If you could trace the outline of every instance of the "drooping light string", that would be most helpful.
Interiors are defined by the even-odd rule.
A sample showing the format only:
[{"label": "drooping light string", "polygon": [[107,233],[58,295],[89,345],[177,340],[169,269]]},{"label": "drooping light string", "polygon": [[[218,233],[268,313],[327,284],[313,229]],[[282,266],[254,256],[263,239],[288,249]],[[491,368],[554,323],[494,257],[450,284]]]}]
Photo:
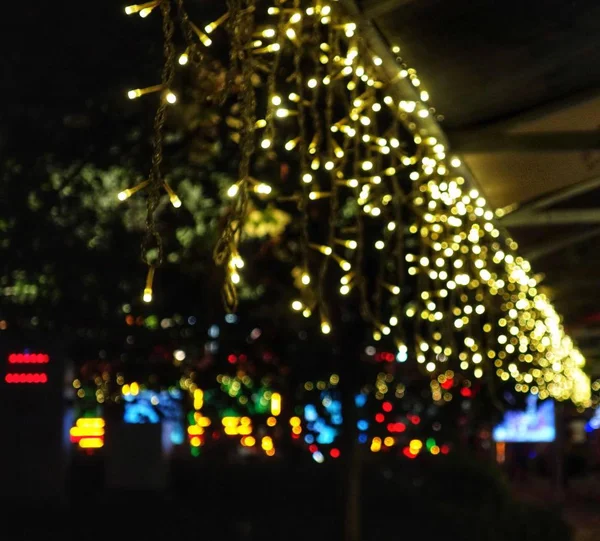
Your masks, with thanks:
[{"label": "drooping light string", "polygon": [[[584,403],[589,400],[589,382],[582,370],[584,359],[566,335],[550,301],[539,290],[528,263],[516,253],[517,243],[502,234],[486,201],[460,174],[460,159],[449,155],[444,143],[427,131],[427,120],[435,111],[416,71],[401,64],[393,68],[371,52],[357,24],[346,15],[339,3],[319,0],[296,0],[289,6],[277,0],[260,12],[252,0],[231,0],[224,15],[207,24],[190,22],[187,34],[194,33],[206,47],[222,32],[230,34],[230,78],[237,77],[243,87],[237,96],[241,118],[227,120],[233,137],[240,145],[240,167],[237,181],[229,188],[228,220],[215,251],[215,261],[225,269],[224,299],[228,310],[237,306],[237,285],[242,281],[241,235],[249,206],[255,197],[268,198],[274,207],[299,216],[285,231],[300,247],[294,272],[301,292],[291,308],[307,317],[317,312],[324,335],[336,331],[328,308],[334,300],[329,283],[339,280],[339,294],[345,297],[357,289],[361,315],[372,324],[374,341],[393,340],[402,355],[414,360],[434,378],[452,368],[482,379],[486,370],[505,381],[512,378],[518,391]],[[260,163],[288,163],[290,171],[286,183],[277,184],[269,167],[256,165]],[[414,91],[410,96],[398,96],[394,80],[406,80]],[[173,78],[163,78],[160,89],[167,104]],[[150,195],[164,185],[157,174],[148,181]],[[161,10],[168,18],[168,0],[161,1]]]}]

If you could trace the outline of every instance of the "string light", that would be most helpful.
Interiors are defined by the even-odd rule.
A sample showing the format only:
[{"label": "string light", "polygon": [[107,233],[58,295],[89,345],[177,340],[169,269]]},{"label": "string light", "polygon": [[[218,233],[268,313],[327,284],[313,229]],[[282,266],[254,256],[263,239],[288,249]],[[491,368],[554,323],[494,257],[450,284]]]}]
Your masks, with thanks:
[{"label": "string light", "polygon": [[138,98],[142,96],[150,93],[159,92],[163,90],[163,85],[155,85],[153,86],[139,89],[135,89],[128,91],[128,98],[132,100]]},{"label": "string light", "polygon": [[212,40],[194,24],[190,22],[190,25],[195,34],[197,35],[201,42],[205,47],[210,47],[212,44]]},{"label": "string light", "polygon": [[149,181],[150,180],[146,180],[134,187],[129,189],[124,190],[118,193],[117,197],[120,201],[124,201],[130,197],[138,191],[144,188],[148,185]]},{"label": "string light", "polygon": [[187,52],[187,51],[183,53],[182,53],[179,58],[178,61],[179,64],[183,66],[187,64],[189,60],[189,56]]},{"label": "string light", "polygon": [[181,207],[182,203],[178,196],[177,196],[166,182],[165,181],[163,185],[169,197],[171,203],[174,208],[178,208]]},{"label": "string light", "polygon": [[143,300],[146,304],[152,302],[153,298],[153,282],[155,269],[153,266],[149,266],[148,272],[147,274],[146,283],[143,294]]},{"label": "string light", "polygon": [[138,4],[130,5],[125,8],[125,14],[129,15],[137,13],[143,18],[150,14],[151,11],[156,7],[157,7],[161,0],[155,0],[142,4]]},{"label": "string light", "polygon": [[[327,312],[326,278],[342,269],[339,294],[347,296],[356,283],[362,315],[372,324],[374,339],[395,341],[402,363],[412,352],[425,371],[435,378],[443,363],[452,363],[479,379],[487,369],[504,381],[514,379],[516,390],[581,403],[589,402],[589,381],[582,370],[585,360],[567,336],[551,303],[538,289],[528,262],[518,255],[516,242],[504,235],[494,222],[496,214],[461,175],[461,158],[450,156],[441,135],[431,133],[428,127],[436,110],[429,105],[430,97],[416,71],[399,64],[392,79],[387,78],[394,65],[383,71],[385,61],[357,36],[358,28],[338,4],[324,5],[295,0],[293,8],[268,7],[268,15],[277,16],[270,25],[256,28],[253,17],[254,1],[248,0],[248,8],[232,17],[252,29],[250,41],[231,43],[231,58],[245,58],[246,97],[239,104],[249,132],[264,130],[257,144],[240,145],[248,170],[227,191],[236,228],[244,221],[249,197],[265,198],[285,212],[299,212],[303,225],[329,209],[326,227],[312,228],[302,225],[300,274],[297,282],[302,300],[293,301],[291,308],[309,318],[318,307],[323,335],[333,330]],[[289,181],[275,188],[252,178],[247,157],[249,147],[266,159],[292,164]],[[226,266],[225,298],[235,299],[235,285],[241,281],[236,262],[239,239],[227,228],[219,244],[217,262]],[[211,38],[232,14],[228,12],[202,28],[191,26],[206,47],[212,43]],[[131,99],[170,87],[161,85],[128,92]],[[411,319],[420,336],[405,337],[404,317]],[[259,103],[267,112],[264,119],[255,119],[250,103]],[[155,8],[158,3],[127,7],[127,14]],[[391,86],[399,81],[406,85],[402,95],[392,97]],[[145,183],[118,194],[121,201],[144,187]],[[365,274],[364,263],[367,256],[379,270]],[[349,251],[343,257],[334,252],[333,245]],[[348,240],[342,229],[351,227],[355,234]],[[310,249],[324,255],[320,258],[308,257]],[[392,54],[399,55],[400,47],[392,46]],[[266,73],[263,86],[255,84]],[[419,450],[411,446],[409,453],[418,454]],[[177,206],[165,184],[173,206]],[[314,71],[304,73],[309,64]]]}]

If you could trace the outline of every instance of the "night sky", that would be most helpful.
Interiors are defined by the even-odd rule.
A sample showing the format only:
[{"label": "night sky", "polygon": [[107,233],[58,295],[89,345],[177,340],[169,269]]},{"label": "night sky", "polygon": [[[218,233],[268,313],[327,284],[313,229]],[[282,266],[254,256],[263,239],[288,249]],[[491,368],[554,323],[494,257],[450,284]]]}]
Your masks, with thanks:
[{"label": "night sky", "polygon": [[0,67],[0,112],[4,126],[24,132],[35,128],[36,119],[80,113],[91,101],[126,100],[126,90],[132,87],[154,84],[158,81],[161,56],[160,17],[155,13],[145,19],[125,15],[123,1],[85,2],[69,0],[60,2],[11,3],[4,8],[0,28],[0,43],[5,52]]}]

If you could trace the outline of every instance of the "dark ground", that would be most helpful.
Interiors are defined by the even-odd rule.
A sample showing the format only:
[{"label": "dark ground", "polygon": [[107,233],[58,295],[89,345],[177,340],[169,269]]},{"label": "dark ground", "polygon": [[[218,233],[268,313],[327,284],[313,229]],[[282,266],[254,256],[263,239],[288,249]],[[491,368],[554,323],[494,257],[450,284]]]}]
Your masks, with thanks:
[{"label": "dark ground", "polygon": [[[72,477],[69,506],[28,507],[14,503],[1,505],[0,518],[3,524],[0,539],[8,541],[58,538],[85,541],[175,537],[213,541],[302,541],[340,540],[342,520],[340,510],[342,498],[339,464],[276,464],[191,466],[188,461],[173,465],[171,487],[167,494],[126,492],[110,493],[103,490],[102,465],[92,460],[79,465]],[[368,465],[365,471],[362,502],[363,514],[363,541],[380,541],[413,539],[455,541],[571,541],[570,529],[546,500],[543,505],[518,502],[511,497],[509,489],[497,471],[487,465],[447,458],[442,460],[410,462],[396,459],[388,464]],[[595,540],[599,537],[578,537],[577,541]],[[573,519],[570,506],[566,514]]]},{"label": "dark ground", "polygon": [[[564,492],[562,509],[564,517],[574,530],[575,536],[573,541],[600,541],[600,476],[597,472],[571,480]],[[553,492],[552,488],[548,480],[537,478],[531,478],[527,480],[513,485],[513,491],[520,500],[543,504]]]}]

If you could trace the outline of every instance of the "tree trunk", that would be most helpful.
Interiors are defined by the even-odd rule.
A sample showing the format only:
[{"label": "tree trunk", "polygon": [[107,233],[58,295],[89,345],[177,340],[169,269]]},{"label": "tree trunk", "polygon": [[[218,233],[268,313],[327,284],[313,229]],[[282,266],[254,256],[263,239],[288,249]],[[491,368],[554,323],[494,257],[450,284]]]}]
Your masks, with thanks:
[{"label": "tree trunk", "polygon": [[360,541],[361,535],[362,450],[358,441],[358,413],[355,398],[360,391],[361,381],[360,353],[362,345],[362,330],[353,319],[341,326],[340,333],[338,340],[339,348],[338,353],[341,397],[343,420],[343,431],[341,439],[341,484],[343,491],[342,521],[343,519],[342,537],[343,541]]},{"label": "tree trunk", "polygon": [[565,449],[566,445],[565,422],[564,405],[557,401],[555,404],[555,423],[556,433],[555,442],[553,443],[554,455],[553,482],[554,480],[554,502],[556,506],[560,508],[564,503],[565,493],[565,489],[567,485],[567,481],[565,467],[565,460],[566,456]]}]

